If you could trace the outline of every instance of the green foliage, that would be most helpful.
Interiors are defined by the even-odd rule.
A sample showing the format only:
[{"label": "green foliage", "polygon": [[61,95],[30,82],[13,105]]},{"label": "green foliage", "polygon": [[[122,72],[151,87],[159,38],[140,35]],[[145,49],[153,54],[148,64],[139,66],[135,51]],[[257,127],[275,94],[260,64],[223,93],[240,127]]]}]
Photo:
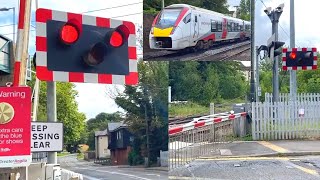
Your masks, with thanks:
[{"label": "green foliage", "polygon": [[136,137],[134,141],[139,144],[133,147],[133,149],[144,157],[146,156],[146,127],[149,123],[150,145],[150,160],[156,162],[156,157],[158,157],[161,150],[168,150],[168,131],[167,133],[168,121],[167,91],[168,83],[168,64],[165,62],[149,62],[139,61],[138,65],[139,79],[139,84],[136,86],[126,86],[124,92],[115,99],[116,104],[127,111],[125,123],[129,125],[129,129]]},{"label": "green foliage", "polygon": [[129,165],[133,166],[138,165],[140,165],[144,163],[144,161],[140,154],[135,150],[131,150],[128,155],[128,161]]},{"label": "green foliage", "polygon": [[172,88],[172,99],[180,101],[191,101],[203,106],[208,106],[209,103],[214,102],[218,103],[225,99],[233,99],[245,96],[248,82],[246,82],[243,73],[241,72],[239,63],[235,62],[170,62],[169,74],[170,80],[170,85]]},{"label": "green foliage", "polygon": [[[165,7],[174,4],[187,4],[202,8],[222,13],[226,13],[230,12],[228,10],[227,0],[183,0],[165,0]],[[160,11],[161,9],[161,0],[145,0],[143,5],[143,9],[146,11]]]},{"label": "green foliage", "polygon": [[[58,121],[63,123],[64,129],[64,144],[72,144],[74,145],[80,143],[85,139],[85,123],[86,115],[78,111],[78,105],[75,99],[79,93],[74,89],[75,85],[71,83],[61,83],[57,82],[56,85],[57,112],[57,117]],[[47,89],[46,82],[40,82],[39,102],[38,106],[37,121],[47,121],[47,108],[46,110],[47,95],[46,93]],[[30,87],[34,87],[35,81],[35,77],[33,77],[33,80],[27,83]]]},{"label": "green foliage", "polygon": [[249,21],[250,19],[250,11],[251,9],[250,4],[250,0],[241,0],[240,2],[240,6],[238,10],[239,10],[239,16],[238,18]]},{"label": "green foliage", "polygon": [[175,117],[180,116],[185,117],[189,115],[200,114],[207,114],[209,113],[209,109],[208,106],[202,106],[195,103],[189,102],[186,104],[171,104],[169,108],[169,113],[170,117]]},{"label": "green foliage", "polygon": [[116,113],[109,114],[105,113],[100,113],[94,118],[89,119],[86,124],[87,126],[86,130],[87,134],[88,137],[86,142],[89,146],[91,150],[94,150],[95,148],[95,131],[101,131],[105,130],[108,126],[108,123],[113,122],[118,122],[123,120],[123,119],[120,112],[116,112]]}]

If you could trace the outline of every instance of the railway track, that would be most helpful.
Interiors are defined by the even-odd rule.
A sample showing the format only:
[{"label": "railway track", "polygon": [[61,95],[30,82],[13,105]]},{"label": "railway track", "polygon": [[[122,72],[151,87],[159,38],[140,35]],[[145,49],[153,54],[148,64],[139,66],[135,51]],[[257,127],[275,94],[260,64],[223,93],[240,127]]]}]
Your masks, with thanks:
[{"label": "railway track", "polygon": [[[144,54],[144,60],[151,61],[200,61],[221,60],[218,56],[227,55],[229,55],[227,54],[233,55],[228,57],[232,57],[236,56],[234,54],[242,53],[250,49],[250,40],[246,40],[248,41],[238,42],[234,42],[228,43],[218,44],[211,48],[210,49],[192,53],[191,52],[179,51],[178,52],[174,51],[164,51],[152,52]],[[238,51],[242,48],[240,47],[246,47],[240,52]]]}]

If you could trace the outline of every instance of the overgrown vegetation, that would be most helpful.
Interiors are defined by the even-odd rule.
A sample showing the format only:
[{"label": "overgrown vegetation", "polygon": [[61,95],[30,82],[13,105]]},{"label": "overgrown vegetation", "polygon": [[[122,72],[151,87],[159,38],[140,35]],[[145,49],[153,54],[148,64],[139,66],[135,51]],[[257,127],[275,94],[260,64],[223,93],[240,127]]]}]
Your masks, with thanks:
[{"label": "overgrown vegetation", "polygon": [[168,98],[167,94],[168,80],[168,63],[164,62],[150,62],[138,61],[139,77],[139,84],[136,86],[126,86],[124,92],[115,98],[116,103],[127,112],[126,114],[125,123],[129,126],[129,130],[134,134],[134,138],[132,150],[129,161],[133,164],[141,164],[143,157],[147,157],[147,139],[146,132],[147,124],[149,127],[149,145],[150,159],[151,163],[156,163],[157,159],[160,155],[160,150],[164,151],[168,151],[168,104],[167,106]]},{"label": "overgrown vegetation", "polygon": [[[76,101],[76,97],[78,96],[78,92],[75,89],[75,85],[71,83],[58,82],[56,85],[57,110],[57,120],[63,123],[64,144],[72,145],[76,145],[80,143],[85,141],[85,123],[86,117],[84,113],[79,112],[78,108],[78,104]],[[46,82],[40,82],[39,104],[38,106],[37,121],[47,121],[47,108],[46,104],[47,100],[47,96],[46,89],[47,89]],[[32,81],[28,82],[28,86],[34,87],[35,81],[35,77],[33,77]]]}]

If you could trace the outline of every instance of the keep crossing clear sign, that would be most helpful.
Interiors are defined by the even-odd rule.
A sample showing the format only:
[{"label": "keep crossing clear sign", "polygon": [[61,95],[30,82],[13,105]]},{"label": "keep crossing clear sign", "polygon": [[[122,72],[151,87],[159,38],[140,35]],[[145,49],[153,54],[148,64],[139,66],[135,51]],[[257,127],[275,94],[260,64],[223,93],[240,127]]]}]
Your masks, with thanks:
[{"label": "keep crossing clear sign", "polygon": [[63,150],[63,125],[62,123],[48,122],[32,122],[31,127],[31,135],[32,133],[31,140],[31,152],[59,152]]}]

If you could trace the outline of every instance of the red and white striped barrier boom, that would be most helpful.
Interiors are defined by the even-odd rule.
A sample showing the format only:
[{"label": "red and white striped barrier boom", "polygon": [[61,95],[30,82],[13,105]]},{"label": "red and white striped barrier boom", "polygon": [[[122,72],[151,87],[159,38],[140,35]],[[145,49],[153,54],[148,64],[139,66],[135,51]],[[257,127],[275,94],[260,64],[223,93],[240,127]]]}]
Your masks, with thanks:
[{"label": "red and white striped barrier boom", "polygon": [[169,129],[169,136],[173,135],[186,131],[214,124],[214,123],[218,123],[230,120],[235,120],[235,119],[240,117],[243,116],[243,117],[247,115],[246,111],[241,113],[234,114],[230,114],[224,113],[218,115],[220,116],[214,115],[204,116],[199,118],[195,118],[193,119],[197,121],[193,123],[188,123],[178,127],[174,127]]}]

